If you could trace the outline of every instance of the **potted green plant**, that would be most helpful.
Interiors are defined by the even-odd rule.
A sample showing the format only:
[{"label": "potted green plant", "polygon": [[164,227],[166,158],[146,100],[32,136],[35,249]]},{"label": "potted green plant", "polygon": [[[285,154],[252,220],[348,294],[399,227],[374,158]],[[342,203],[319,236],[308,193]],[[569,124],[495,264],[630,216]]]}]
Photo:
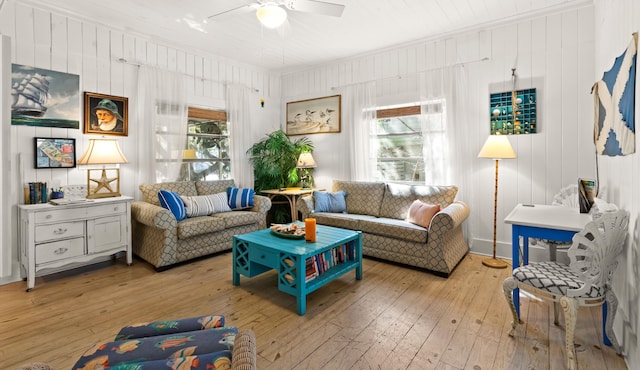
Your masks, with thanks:
[{"label": "potted green plant", "polygon": [[253,166],[254,170],[254,189],[258,192],[262,190],[269,189],[284,188],[297,185],[299,181],[296,165],[297,159],[301,152],[311,152],[313,149],[313,143],[306,137],[302,137],[292,142],[283,130],[279,129],[269,134],[247,150],[250,162]]}]

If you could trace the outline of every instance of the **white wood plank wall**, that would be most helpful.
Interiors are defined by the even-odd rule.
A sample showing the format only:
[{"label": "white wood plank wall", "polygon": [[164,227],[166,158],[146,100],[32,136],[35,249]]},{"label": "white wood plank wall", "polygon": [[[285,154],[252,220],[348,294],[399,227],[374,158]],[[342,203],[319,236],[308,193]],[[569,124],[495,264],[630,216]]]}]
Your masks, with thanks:
[{"label": "white wood plank wall", "polygon": [[[130,163],[121,166],[121,193],[134,196],[138,194],[138,184],[134,183],[135,164],[137,160],[137,142],[146,138],[137,137],[137,82],[139,65],[149,65],[183,73],[189,77],[189,103],[195,106],[225,109],[225,86],[229,83],[240,84],[252,89],[256,101],[255,116],[252,121],[256,129],[247,134],[257,137],[272,129],[274,123],[279,122],[280,90],[280,73],[237,62],[213,55],[205,55],[157,43],[143,36],[129,34],[121,30],[111,29],[106,26],[56,13],[27,6],[15,1],[6,1],[0,13],[0,34],[9,36],[11,41],[11,62],[80,75],[80,97],[78,103],[79,129],[43,128],[24,126],[11,126],[10,137],[3,136],[3,142],[11,146],[10,171],[4,174],[10,178],[11,188],[2,190],[10,193],[13,219],[18,214],[15,205],[22,202],[22,183],[36,181],[46,182],[50,185],[84,184],[86,180],[86,169],[81,167],[67,170],[59,169],[46,169],[34,170],[33,138],[37,136],[75,138],[77,142],[77,157],[81,156],[90,137],[82,133],[83,119],[83,92],[90,92],[129,97],[129,137],[118,137],[122,149]],[[13,235],[11,245],[2,245],[3,249],[11,248],[10,255],[14,263],[13,276],[15,280],[17,260],[16,223],[10,220],[3,227]],[[266,109],[257,108],[262,97],[267,101]],[[6,271],[1,271],[0,282],[8,275]],[[18,167],[21,162],[24,172]]]},{"label": "white wood plank wall", "polygon": [[[636,81],[635,100],[636,154],[620,157],[600,156],[601,195],[621,208],[628,210],[630,214],[628,241],[612,281],[613,289],[620,304],[614,324],[614,332],[623,345],[623,352],[630,370],[640,367],[640,342],[638,335],[640,324],[640,286],[639,282],[640,250],[640,197],[637,192],[640,187],[640,166],[637,122],[640,115],[640,84]],[[596,21],[594,29],[595,41],[595,68],[594,79],[598,80],[602,78],[603,72],[610,69],[615,58],[621,55],[631,41],[632,33],[640,31],[640,4],[635,0],[625,0],[615,1],[595,0]],[[636,79],[638,78],[638,68],[636,64]]]},{"label": "white wood plank wall", "polygon": [[[379,105],[416,101],[418,87],[416,75],[421,71],[462,63],[467,71],[468,101],[461,107],[466,115],[461,132],[470,135],[474,153],[463,170],[472,174],[472,189],[463,189],[465,202],[472,208],[467,236],[474,252],[491,254],[492,245],[492,228],[494,175],[494,162],[476,157],[489,132],[489,86],[497,86],[498,90],[509,91],[512,85],[511,70],[515,65],[519,88],[538,88],[538,134],[513,136],[510,140],[519,157],[515,160],[503,160],[500,164],[498,215],[498,255],[510,258],[511,231],[501,221],[517,203],[550,203],[555,193],[562,187],[577,182],[577,177],[595,177],[594,155],[591,142],[593,101],[589,91],[593,82],[593,7],[585,7],[492,28],[414,44],[320,66],[307,70],[284,74],[282,80],[283,102],[334,94],[332,88],[369,81],[377,81]],[[346,176],[344,165],[336,163],[347,157],[348,144],[341,135],[311,135],[315,143],[319,166],[315,171],[315,181],[326,181],[320,184],[328,188],[332,179]],[[532,260],[541,251],[532,250]],[[343,130],[351,123],[343,119]]]}]

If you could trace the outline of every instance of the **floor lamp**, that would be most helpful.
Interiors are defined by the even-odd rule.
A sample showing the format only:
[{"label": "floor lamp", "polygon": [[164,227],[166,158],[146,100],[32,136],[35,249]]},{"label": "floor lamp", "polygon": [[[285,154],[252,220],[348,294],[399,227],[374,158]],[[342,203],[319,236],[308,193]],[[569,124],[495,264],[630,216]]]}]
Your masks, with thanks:
[{"label": "floor lamp", "polygon": [[505,268],[509,265],[503,260],[496,258],[496,230],[498,187],[498,167],[500,159],[509,159],[516,158],[516,155],[507,137],[500,135],[490,135],[487,139],[478,155],[479,158],[490,158],[495,160],[495,178],[494,201],[493,226],[493,257],[482,260],[483,265],[494,268]]}]

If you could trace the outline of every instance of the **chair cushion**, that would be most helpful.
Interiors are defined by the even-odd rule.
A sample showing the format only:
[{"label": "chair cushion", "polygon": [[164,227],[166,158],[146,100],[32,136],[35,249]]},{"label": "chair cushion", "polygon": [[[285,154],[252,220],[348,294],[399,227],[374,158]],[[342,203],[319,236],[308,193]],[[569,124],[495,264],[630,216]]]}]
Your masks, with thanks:
[{"label": "chair cushion", "polygon": [[346,191],[348,195],[347,208],[347,213],[354,214],[369,215],[379,217],[381,203],[384,195],[385,187],[385,183],[381,182],[347,181],[334,180],[332,186],[332,191],[335,192],[342,190]]},{"label": "chair cushion", "polygon": [[446,186],[420,185],[422,186],[414,186],[412,189],[417,199],[419,199],[426,203],[433,204],[439,204],[441,208],[445,208],[449,205],[454,202],[458,191],[458,187],[454,185]]},{"label": "chair cushion", "polygon": [[138,185],[142,195],[142,198],[145,202],[160,206],[159,200],[157,195],[160,190],[165,190],[175,192],[182,196],[191,196],[198,195],[194,181],[183,181],[181,182],[171,182],[148,184],[144,184]]},{"label": "chair cushion", "polygon": [[[132,339],[121,340],[95,345],[89,349],[85,353],[76,363],[73,369],[93,368],[97,365],[102,364],[112,366],[138,363],[143,361],[168,360],[191,356],[214,356],[206,359],[214,362],[220,357],[230,358],[233,347],[234,339],[238,332],[236,327],[222,327],[215,328]],[[196,359],[191,358],[183,360],[188,362]],[[147,368],[159,368],[156,366],[150,366]],[[223,362],[229,365],[229,360]],[[223,355],[220,351],[227,351]],[[192,368],[189,366],[182,366],[186,368]]]},{"label": "chair cushion", "polygon": [[178,239],[185,239],[194,236],[212,233],[226,229],[226,224],[223,218],[207,216],[199,216],[185,219],[178,224]]},{"label": "chair cushion", "polygon": [[407,213],[412,203],[416,198],[412,185],[387,183],[381,205],[379,217],[393,218],[403,220],[407,217]]},{"label": "chair cushion", "polygon": [[196,181],[195,186],[198,195],[217,194],[215,193],[226,192],[227,188],[231,186],[231,187],[235,186],[233,179],[228,179],[226,180],[200,181]]},{"label": "chair cushion", "polygon": [[333,213],[346,212],[346,203],[345,198],[347,195],[347,191],[340,191],[333,193],[314,191],[313,193],[314,203],[315,205],[314,212],[329,212]]},{"label": "chair cushion", "polygon": [[528,285],[541,290],[554,294],[564,295],[576,298],[601,298],[604,294],[604,287],[592,286],[591,290],[584,294],[579,296],[568,294],[568,291],[578,289],[584,284],[576,274],[570,270],[569,266],[564,264],[549,261],[547,262],[534,263],[516,268],[513,272],[513,276],[519,283]]},{"label": "chair cushion", "polygon": [[[164,359],[152,360],[147,360],[135,359],[131,361],[125,361],[113,364],[110,361],[105,367],[99,366],[94,369],[138,369],[142,370],[147,369],[187,369],[191,370],[222,369],[231,369],[232,359],[232,350],[223,350],[215,352],[197,355],[185,356],[180,356],[179,354],[174,357]],[[185,348],[185,353],[191,352],[189,348]],[[84,366],[83,370],[88,368]]]},{"label": "chair cushion", "polygon": [[115,338],[116,341],[120,340],[155,336],[163,334],[169,334],[214,328],[223,327],[225,322],[224,316],[220,315],[206,315],[176,320],[160,321],[141,323],[123,327],[118,333]]},{"label": "chair cushion", "polygon": [[264,220],[265,215],[258,212],[254,212],[249,210],[237,210],[231,212],[219,213],[211,215],[212,218],[220,219],[224,221],[225,228],[229,229],[234,227],[246,225],[259,224],[261,220]]},{"label": "chair cushion", "polygon": [[178,194],[174,192],[165,190],[160,190],[157,195],[160,206],[171,211],[177,221],[184,220],[187,216],[185,208],[182,200]]},{"label": "chair cushion", "polygon": [[356,214],[340,213],[325,213],[321,212],[319,213],[313,213],[311,217],[315,218],[317,223],[328,226],[343,228],[353,230],[361,230],[359,224],[361,220],[376,220],[377,218],[373,216]]},{"label": "chair cushion", "polygon": [[361,230],[363,233],[388,237],[397,239],[398,240],[406,240],[418,243],[425,243],[426,245],[428,234],[427,229],[402,220],[390,218],[376,218],[374,219],[363,219],[359,221],[357,230]]}]

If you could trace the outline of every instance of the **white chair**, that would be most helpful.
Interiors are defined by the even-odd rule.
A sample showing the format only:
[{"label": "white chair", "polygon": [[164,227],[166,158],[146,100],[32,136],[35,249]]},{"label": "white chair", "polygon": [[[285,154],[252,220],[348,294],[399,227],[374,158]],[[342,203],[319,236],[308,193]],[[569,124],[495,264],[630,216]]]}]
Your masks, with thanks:
[{"label": "white chair", "polygon": [[[568,207],[568,208],[579,209],[579,188],[577,184],[572,184],[561,189],[554,197],[552,205]],[[563,250],[567,249],[571,246],[571,242],[559,242],[551,240],[532,238],[530,241],[530,245],[538,245],[549,249],[549,260],[554,262],[557,261],[557,253],[558,249]],[[608,203],[598,198],[594,198],[594,204],[590,212],[594,218],[603,212],[609,212],[617,210],[617,206]],[[558,325],[559,310],[557,302],[554,302],[554,324]]]},{"label": "white chair", "polygon": [[[579,209],[579,188],[577,184],[572,184],[561,189],[554,197],[551,205],[562,206],[575,209]],[[557,261],[557,249],[568,249],[572,244],[543,239],[531,238],[530,245],[539,245],[548,247],[549,251],[549,261]],[[603,212],[609,212],[617,210],[617,206],[613,204],[608,203],[601,199],[596,197],[590,213],[594,216]]]},{"label": "white chair", "polygon": [[503,282],[504,293],[513,315],[512,328],[509,335],[514,336],[519,321],[513,300],[513,290],[519,288],[543,299],[559,302],[564,311],[565,319],[567,366],[572,370],[577,368],[574,337],[578,306],[597,306],[606,302],[608,306],[608,313],[605,330],[615,349],[620,351],[612,330],[613,319],[617,308],[617,300],[610,287],[610,279],[617,265],[617,257],[621,254],[627,234],[629,215],[625,210],[606,212],[587,224],[584,229],[576,234],[568,251],[570,264],[566,265],[552,261],[533,263],[516,268],[510,277]]}]

